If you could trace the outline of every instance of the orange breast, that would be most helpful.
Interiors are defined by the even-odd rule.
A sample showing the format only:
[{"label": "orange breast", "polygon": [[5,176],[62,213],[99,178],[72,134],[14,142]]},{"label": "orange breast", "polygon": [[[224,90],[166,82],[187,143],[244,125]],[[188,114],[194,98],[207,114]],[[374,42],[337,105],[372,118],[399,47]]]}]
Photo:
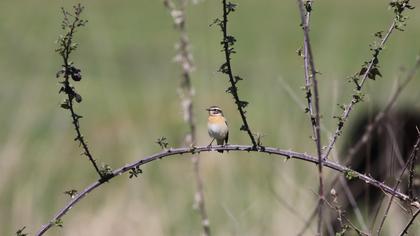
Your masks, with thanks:
[{"label": "orange breast", "polygon": [[208,118],[208,122],[214,124],[221,123],[225,123],[225,118],[221,116],[209,116]]}]

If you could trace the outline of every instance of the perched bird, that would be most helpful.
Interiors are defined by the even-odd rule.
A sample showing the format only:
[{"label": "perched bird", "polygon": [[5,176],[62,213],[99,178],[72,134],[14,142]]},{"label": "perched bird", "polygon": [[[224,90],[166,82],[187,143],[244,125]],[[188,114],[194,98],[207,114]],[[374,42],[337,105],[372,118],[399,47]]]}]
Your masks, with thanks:
[{"label": "perched bird", "polygon": [[[206,109],[209,113],[208,120],[208,131],[209,135],[213,138],[209,146],[211,146],[214,140],[216,140],[218,145],[223,145],[228,143],[228,139],[229,133],[227,122],[223,115],[223,113],[221,109],[217,106],[212,106]],[[223,153],[223,150],[219,150],[218,152]]]}]

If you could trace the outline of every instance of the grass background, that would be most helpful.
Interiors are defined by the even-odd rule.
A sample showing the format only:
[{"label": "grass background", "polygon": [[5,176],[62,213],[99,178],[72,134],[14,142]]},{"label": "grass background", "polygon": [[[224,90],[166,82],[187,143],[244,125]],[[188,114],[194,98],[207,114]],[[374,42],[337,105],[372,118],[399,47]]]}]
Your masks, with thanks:
[{"label": "grass background", "polygon": [[[0,8],[0,235],[12,235],[22,225],[32,234],[69,200],[62,192],[73,188],[81,190],[97,177],[87,160],[79,156],[80,150],[73,140],[74,134],[68,113],[58,107],[64,97],[58,94],[58,85],[54,75],[62,63],[54,52],[54,42],[60,32],[60,6],[71,7],[76,1],[22,1],[2,0]],[[85,100],[75,108],[85,118],[80,122],[95,158],[115,168],[160,150],[154,142],[159,136],[166,136],[171,146],[180,146],[188,127],[183,122],[176,88],[179,83],[180,70],[173,60],[178,35],[172,27],[172,21],[161,1],[131,0],[113,1],[83,1],[86,8],[84,15],[90,22],[76,34],[80,46],[72,59],[83,71],[83,80],[75,85]],[[237,1],[239,7],[231,18],[230,31],[238,40],[233,61],[234,71],[246,79],[240,83],[240,96],[249,101],[248,118],[253,130],[264,134],[263,145],[314,153],[314,146],[309,138],[311,132],[308,120],[303,111],[304,104],[302,59],[295,52],[303,43],[296,1]],[[201,154],[206,203],[214,235],[294,235],[300,230],[316,203],[317,173],[313,165],[295,161],[285,161],[257,154]],[[197,212],[193,208],[194,182],[190,157],[186,155],[148,164],[140,178],[129,181],[127,176],[121,176],[90,195],[63,219],[65,227],[52,229],[48,235],[199,235],[201,229]],[[349,101],[353,86],[345,78],[359,70],[361,64],[371,56],[367,46],[374,40],[373,33],[387,29],[394,16],[387,6],[388,1],[326,1],[315,1],[311,34],[316,66],[321,73],[319,79],[324,130],[323,137],[324,143],[337,122],[331,117],[339,113],[336,104]],[[208,144],[205,107],[217,104],[223,108],[230,125],[231,143],[249,143],[246,134],[239,131],[241,121],[230,96],[223,91],[228,87],[226,77],[216,72],[223,59],[219,44],[221,35],[218,29],[208,25],[221,14],[219,1],[205,0],[188,8],[187,23],[196,69],[192,76],[196,94],[194,102],[198,128],[198,144]],[[363,111],[385,104],[396,83],[401,66],[411,66],[420,47],[420,14],[418,8],[410,12],[406,32],[395,32],[380,58],[383,77],[366,85],[367,101],[357,108],[352,117]],[[398,105],[420,110],[419,82],[417,78],[400,98]],[[392,220],[387,219],[386,230],[391,236],[400,231],[407,217],[392,209]],[[293,213],[282,203],[284,199],[297,213]],[[338,146],[346,141],[342,137]],[[315,234],[312,228],[307,235]],[[419,0],[411,2],[418,6]]]}]

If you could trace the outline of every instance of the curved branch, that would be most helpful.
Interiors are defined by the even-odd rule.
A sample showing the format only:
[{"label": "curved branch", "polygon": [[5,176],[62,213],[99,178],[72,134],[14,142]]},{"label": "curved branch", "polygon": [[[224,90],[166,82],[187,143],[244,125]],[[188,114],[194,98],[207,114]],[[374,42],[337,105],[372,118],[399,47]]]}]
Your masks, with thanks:
[{"label": "curved branch", "polygon": [[[176,156],[189,153],[192,154],[197,154],[201,152],[208,152],[221,150],[228,151],[257,152],[275,155],[276,156],[281,156],[287,159],[296,159],[317,164],[318,164],[318,158],[308,154],[287,150],[280,149],[272,147],[257,147],[250,145],[225,145],[223,146],[214,146],[210,147],[206,146],[173,148],[157,153],[119,168],[113,171],[113,172],[105,182],[103,179],[96,181],[79,193],[69,202],[46,224],[42,225],[40,229],[36,235],[38,236],[42,235],[52,227],[57,220],[61,219],[67,212],[91,192],[113,178],[119,176],[128,171],[151,162],[167,157]],[[357,172],[349,168],[329,160],[324,160],[323,165],[328,168],[343,173],[351,173],[352,177],[357,178],[371,185],[381,189],[384,192],[392,195],[404,201],[412,202],[412,200],[408,196],[377,180],[371,177]]]}]

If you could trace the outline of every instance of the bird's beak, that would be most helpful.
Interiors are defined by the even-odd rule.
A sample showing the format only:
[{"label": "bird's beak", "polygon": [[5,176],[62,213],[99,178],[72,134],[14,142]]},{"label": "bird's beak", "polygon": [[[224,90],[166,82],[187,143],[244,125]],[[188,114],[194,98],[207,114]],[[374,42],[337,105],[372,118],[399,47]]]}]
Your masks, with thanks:
[{"label": "bird's beak", "polygon": [[204,109],[207,111],[210,111],[210,109],[208,108]]}]

